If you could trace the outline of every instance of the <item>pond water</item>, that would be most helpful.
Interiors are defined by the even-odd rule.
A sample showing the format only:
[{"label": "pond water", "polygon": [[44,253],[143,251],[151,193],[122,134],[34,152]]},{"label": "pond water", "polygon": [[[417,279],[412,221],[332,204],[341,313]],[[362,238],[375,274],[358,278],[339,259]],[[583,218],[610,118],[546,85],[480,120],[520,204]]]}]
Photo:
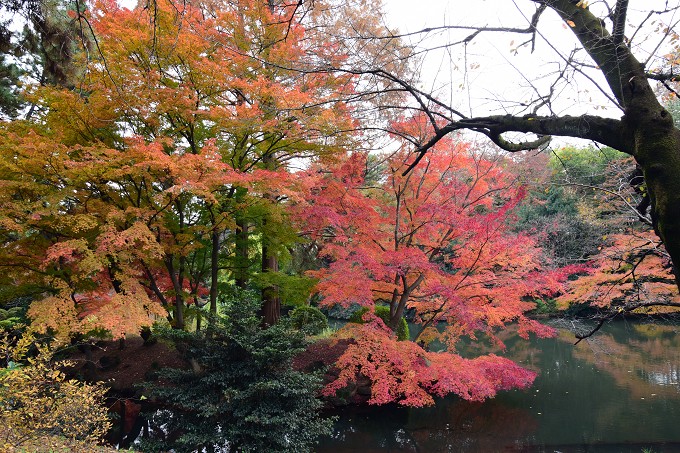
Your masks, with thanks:
[{"label": "pond water", "polygon": [[[415,409],[392,407],[378,407],[343,409],[331,437],[323,439],[315,451],[319,453],[370,452],[647,452],[680,452],[680,325],[674,324],[621,321],[608,323],[593,336],[575,345],[574,330],[583,331],[589,327],[573,321],[554,321],[559,336],[549,339],[521,340],[508,335],[506,352],[492,351],[510,358],[540,373],[531,389],[504,392],[483,403],[471,403],[452,397],[439,400],[434,407]],[[469,345],[468,354],[488,351],[477,345]]]}]

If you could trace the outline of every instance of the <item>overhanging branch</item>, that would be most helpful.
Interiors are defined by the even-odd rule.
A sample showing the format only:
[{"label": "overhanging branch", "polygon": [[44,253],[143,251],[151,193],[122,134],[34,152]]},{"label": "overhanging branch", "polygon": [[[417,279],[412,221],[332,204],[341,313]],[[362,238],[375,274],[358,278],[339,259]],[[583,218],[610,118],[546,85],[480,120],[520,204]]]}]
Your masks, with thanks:
[{"label": "overhanging branch", "polygon": [[[428,150],[435,146],[442,138],[453,131],[467,129],[484,134],[500,147],[511,152],[534,149],[544,146],[549,142],[552,136],[566,136],[591,140],[632,155],[632,150],[628,148],[630,139],[621,121],[597,116],[586,115],[578,116],[547,117],[531,115],[519,117],[510,115],[500,115],[487,117],[465,118],[451,122],[435,131],[434,135],[425,143],[416,149],[417,159],[403,172],[407,175],[420,161]],[[502,137],[502,134],[511,132],[525,133],[538,135],[537,139],[524,142],[512,142]]]}]

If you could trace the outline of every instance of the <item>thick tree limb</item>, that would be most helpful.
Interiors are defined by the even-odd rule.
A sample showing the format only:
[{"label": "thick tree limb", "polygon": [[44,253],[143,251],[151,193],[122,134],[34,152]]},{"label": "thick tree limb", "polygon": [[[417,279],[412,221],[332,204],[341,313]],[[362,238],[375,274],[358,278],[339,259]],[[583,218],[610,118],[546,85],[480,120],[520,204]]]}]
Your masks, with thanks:
[{"label": "thick tree limb", "polygon": [[[448,134],[456,130],[467,129],[482,133],[490,138],[495,144],[508,151],[514,152],[539,148],[547,144],[553,136],[566,136],[593,140],[602,144],[632,155],[633,151],[629,146],[630,138],[621,121],[592,115],[577,116],[549,117],[531,115],[520,117],[509,115],[501,115],[475,118],[466,118],[451,122],[445,126],[438,129],[429,141],[419,147],[416,151],[419,157],[405,170],[404,175],[417,165],[427,151]],[[509,132],[532,133],[538,135],[538,139],[526,142],[514,143],[502,137],[502,134]]]},{"label": "thick tree limb", "polygon": [[628,0],[617,0],[615,9],[614,13],[613,22],[614,22],[612,35],[613,39],[615,45],[621,45],[624,41],[625,27],[625,23],[627,14],[628,4]]},{"label": "thick tree limb", "polygon": [[652,73],[649,72],[645,73],[646,77],[653,80],[664,82],[664,81],[671,82],[680,82],[680,73],[675,73],[671,70],[670,72],[666,72]]}]

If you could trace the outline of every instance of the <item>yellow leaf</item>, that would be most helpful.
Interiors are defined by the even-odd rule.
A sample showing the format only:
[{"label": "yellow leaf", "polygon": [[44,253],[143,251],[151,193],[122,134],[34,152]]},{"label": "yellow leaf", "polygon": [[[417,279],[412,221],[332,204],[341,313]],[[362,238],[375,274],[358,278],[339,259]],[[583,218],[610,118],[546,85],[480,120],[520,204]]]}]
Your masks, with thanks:
[{"label": "yellow leaf", "polygon": [[576,26],[574,22],[570,20],[567,20],[566,22],[569,26],[573,28],[574,27]]}]

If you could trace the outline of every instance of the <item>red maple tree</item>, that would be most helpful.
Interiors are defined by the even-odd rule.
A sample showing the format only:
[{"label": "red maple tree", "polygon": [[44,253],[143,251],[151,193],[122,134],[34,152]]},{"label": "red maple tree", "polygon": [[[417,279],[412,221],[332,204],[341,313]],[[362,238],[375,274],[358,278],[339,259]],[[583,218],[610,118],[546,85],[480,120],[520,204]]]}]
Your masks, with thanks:
[{"label": "red maple tree", "polygon": [[[338,361],[343,370],[339,378],[326,389],[331,392],[343,386],[358,373],[373,378],[373,403],[396,401],[410,405],[430,404],[433,400],[425,395],[453,392],[471,400],[491,396],[497,389],[530,384],[533,374],[504,359],[490,356],[467,361],[455,353],[457,341],[464,336],[475,338],[481,333],[500,343],[494,332],[510,323],[519,323],[519,334],[526,337],[530,331],[542,336],[550,335],[552,330],[526,317],[523,313],[535,307],[534,298],[556,296],[571,269],[552,267],[535,240],[526,234],[512,232],[508,220],[524,192],[503,168],[505,162],[497,156],[474,152],[468,144],[448,139],[429,152],[417,167],[404,174],[414,158],[403,148],[377,162],[378,171],[367,172],[368,157],[357,152],[326,173],[314,168],[310,174],[317,177],[307,204],[300,205],[298,215],[307,234],[320,245],[320,256],[328,265],[309,273],[318,279],[317,289],[324,305],[357,303],[365,306],[388,305],[390,312],[387,331],[377,317],[366,314],[366,325],[348,327],[357,340]],[[406,311],[411,311],[419,328],[412,342],[398,342],[390,332],[395,329]],[[416,344],[427,345],[436,340],[445,345],[448,352],[437,353],[427,352]],[[412,131],[419,126],[416,118],[399,125]]]}]

